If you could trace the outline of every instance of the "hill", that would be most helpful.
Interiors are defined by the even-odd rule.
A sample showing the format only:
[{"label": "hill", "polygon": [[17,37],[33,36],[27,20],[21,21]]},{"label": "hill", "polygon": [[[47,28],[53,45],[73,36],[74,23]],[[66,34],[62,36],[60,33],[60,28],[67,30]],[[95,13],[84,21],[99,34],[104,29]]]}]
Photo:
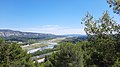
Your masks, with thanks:
[{"label": "hill", "polygon": [[27,42],[29,40],[35,40],[48,39],[59,37],[59,36],[51,34],[40,33],[26,32],[17,31],[4,29],[1,29],[0,32],[0,37],[4,38],[6,41],[14,41]]}]

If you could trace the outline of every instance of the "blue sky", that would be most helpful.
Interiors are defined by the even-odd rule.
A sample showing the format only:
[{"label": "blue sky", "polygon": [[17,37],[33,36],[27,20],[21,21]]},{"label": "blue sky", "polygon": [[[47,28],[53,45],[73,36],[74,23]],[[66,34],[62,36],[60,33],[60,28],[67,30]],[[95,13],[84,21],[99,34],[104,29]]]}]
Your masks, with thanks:
[{"label": "blue sky", "polygon": [[113,13],[111,7],[110,9],[106,1],[107,0],[0,0],[0,29],[8,29],[24,31],[31,32],[45,33],[60,34],[85,34],[83,30],[84,27],[85,26],[80,24],[81,20],[87,12],[87,11],[93,15],[94,17],[98,18],[102,15],[104,11],[108,10],[110,14],[113,18],[114,15],[114,19],[119,23],[120,19],[118,19],[120,16],[117,15]]}]

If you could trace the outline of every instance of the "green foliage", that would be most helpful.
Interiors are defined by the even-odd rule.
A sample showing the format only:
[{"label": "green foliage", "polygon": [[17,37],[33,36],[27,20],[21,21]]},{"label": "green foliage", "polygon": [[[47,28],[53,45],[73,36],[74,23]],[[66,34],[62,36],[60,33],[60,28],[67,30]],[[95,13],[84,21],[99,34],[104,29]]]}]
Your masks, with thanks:
[{"label": "green foliage", "polygon": [[93,16],[92,16],[88,13],[86,16],[83,20],[85,23],[85,27],[86,25],[85,29],[84,29],[88,36],[91,35],[100,36],[100,38],[102,34],[102,36],[105,35],[116,34],[120,33],[120,29],[119,31],[120,27],[117,23],[116,25],[116,22],[113,20],[112,19],[109,15],[107,11],[106,11],[102,17],[97,20],[94,19]]},{"label": "green foliage", "polygon": [[86,50],[85,61],[86,62],[85,67],[94,67],[92,66],[99,67],[111,67],[117,65],[118,65],[119,60],[116,59],[120,59],[120,52],[119,50],[120,46],[119,48],[120,44],[120,27],[117,23],[116,24],[114,20],[111,19],[108,13],[109,12],[105,12],[103,16],[98,20],[94,20],[93,16],[92,16],[89,14],[87,14],[84,20],[83,20],[85,24],[86,28],[85,26],[85,31],[87,34],[89,38],[88,41],[90,45],[86,45],[88,46],[83,50]]},{"label": "green foliage", "polygon": [[68,37],[60,42],[61,43],[66,42],[70,42],[74,44],[79,43],[77,42],[81,42],[87,40],[87,36],[81,36],[77,37]]},{"label": "green foliage", "polygon": [[8,44],[4,41],[0,39],[0,67],[34,67],[34,65],[30,58],[30,55],[26,53],[28,52],[23,51],[21,47],[17,44],[16,43],[10,44]]},{"label": "green foliage", "polygon": [[120,15],[120,0],[107,0],[107,4],[108,3],[110,7],[113,7],[114,14],[115,13]]},{"label": "green foliage", "polygon": [[59,47],[60,50],[52,55],[49,59],[48,61],[51,61],[48,63],[50,63],[48,67],[83,67],[83,62],[82,58],[83,54],[82,56],[82,51],[79,44],[75,44],[73,45],[72,43],[68,43],[66,42],[67,43],[62,43]]},{"label": "green foliage", "polygon": [[56,67],[54,66],[53,66],[51,62],[49,60],[44,63],[44,67]]}]

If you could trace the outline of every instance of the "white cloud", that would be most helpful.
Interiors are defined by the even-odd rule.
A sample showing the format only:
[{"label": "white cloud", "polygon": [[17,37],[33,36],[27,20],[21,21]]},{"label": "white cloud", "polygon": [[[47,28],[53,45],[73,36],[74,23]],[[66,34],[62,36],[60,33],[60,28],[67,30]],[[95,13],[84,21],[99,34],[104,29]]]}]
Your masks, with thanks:
[{"label": "white cloud", "polygon": [[30,32],[43,33],[49,33],[58,35],[71,34],[85,34],[84,29],[82,28],[74,28],[68,27],[64,27],[57,25],[44,25],[46,26],[42,26],[34,28],[27,28],[15,29],[13,30],[18,30],[26,32]]}]

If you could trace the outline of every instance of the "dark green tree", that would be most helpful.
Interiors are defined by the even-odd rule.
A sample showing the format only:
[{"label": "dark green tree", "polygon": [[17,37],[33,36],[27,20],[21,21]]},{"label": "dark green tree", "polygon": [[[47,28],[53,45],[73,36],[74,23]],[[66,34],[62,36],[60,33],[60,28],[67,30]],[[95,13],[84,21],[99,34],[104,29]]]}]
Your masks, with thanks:
[{"label": "dark green tree", "polygon": [[0,67],[34,67],[34,65],[30,58],[30,55],[26,53],[28,52],[23,51],[21,47],[17,44],[15,43],[11,44],[7,44],[4,40],[0,39]]},{"label": "dark green tree", "polygon": [[62,43],[59,47],[60,50],[52,55],[49,59],[50,63],[51,63],[50,66],[47,67],[83,67],[83,65],[82,61],[83,63],[82,58],[82,51],[80,47],[80,45],[74,45],[71,43]]},{"label": "dark green tree", "polygon": [[91,45],[88,45],[86,49],[87,50],[86,57],[88,58],[85,58],[86,62],[85,66],[88,67],[111,67],[117,63],[120,62],[120,60],[117,59],[120,59],[120,52],[119,50],[120,46],[119,48],[120,44],[120,28],[119,24],[118,24],[113,20],[112,19],[109,15],[107,11],[106,11],[102,17],[97,20],[94,19],[93,16],[92,16],[89,14],[87,14],[85,18],[83,20],[85,24],[86,28],[85,26],[85,31],[87,34],[89,39],[88,40],[90,44]]}]

